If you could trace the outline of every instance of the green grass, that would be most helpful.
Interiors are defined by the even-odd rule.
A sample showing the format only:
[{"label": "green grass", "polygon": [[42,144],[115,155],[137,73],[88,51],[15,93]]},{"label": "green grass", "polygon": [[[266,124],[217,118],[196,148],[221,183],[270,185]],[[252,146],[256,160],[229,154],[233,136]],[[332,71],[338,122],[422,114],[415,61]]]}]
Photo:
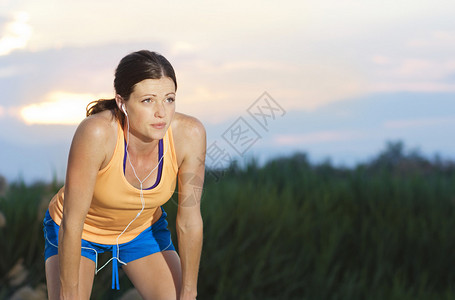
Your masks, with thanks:
[{"label": "green grass", "polygon": [[[406,154],[400,143],[391,144],[371,162],[350,169],[333,167],[329,162],[317,165],[311,164],[304,154],[274,160],[260,167],[253,161],[244,168],[232,166],[218,181],[207,172],[202,201],[202,212],[204,220],[204,241],[199,280],[199,299],[401,299],[455,299],[455,273],[451,270],[455,262],[455,238],[452,233],[455,226],[455,164],[438,160],[430,161],[415,153]],[[7,297],[23,285],[36,286],[44,281],[42,218],[46,204],[59,185],[41,183],[29,186],[14,182],[0,201],[0,208],[7,220],[6,226],[0,229],[0,244],[2,251],[0,258],[0,298]],[[118,298],[132,285],[121,272],[121,292],[110,290],[110,268],[96,276],[92,299]],[[14,287],[5,275],[21,258],[28,273],[26,280]],[[175,243],[175,217],[177,208],[174,201],[169,201],[165,207]]]}]

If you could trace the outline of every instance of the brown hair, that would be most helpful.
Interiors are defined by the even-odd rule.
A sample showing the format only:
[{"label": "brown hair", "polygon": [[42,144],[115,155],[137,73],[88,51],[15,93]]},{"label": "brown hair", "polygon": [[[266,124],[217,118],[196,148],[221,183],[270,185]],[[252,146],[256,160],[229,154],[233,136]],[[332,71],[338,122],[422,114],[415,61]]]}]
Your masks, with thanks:
[{"label": "brown hair", "polygon": [[[144,50],[131,53],[123,58],[120,62],[115,72],[114,86],[116,94],[120,95],[127,102],[134,89],[134,86],[139,82],[146,79],[159,79],[163,77],[168,77],[172,79],[177,90],[177,83],[175,73],[173,67],[165,57],[158,53]],[[86,115],[89,116],[109,109],[115,117],[123,123],[124,119],[124,114],[118,107],[114,99],[101,99],[88,103],[86,110]]]}]

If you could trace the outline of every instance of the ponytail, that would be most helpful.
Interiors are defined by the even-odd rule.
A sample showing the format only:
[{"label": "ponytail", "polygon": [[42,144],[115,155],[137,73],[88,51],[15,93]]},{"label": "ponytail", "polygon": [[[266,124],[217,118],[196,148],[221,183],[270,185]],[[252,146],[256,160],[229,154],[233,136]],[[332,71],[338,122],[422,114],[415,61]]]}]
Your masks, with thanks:
[{"label": "ponytail", "polygon": [[114,116],[122,123],[123,123],[124,117],[123,113],[121,113],[116,103],[115,99],[100,99],[91,102],[87,105],[86,110],[86,115],[87,117],[98,113],[106,110],[110,110],[113,116]]}]

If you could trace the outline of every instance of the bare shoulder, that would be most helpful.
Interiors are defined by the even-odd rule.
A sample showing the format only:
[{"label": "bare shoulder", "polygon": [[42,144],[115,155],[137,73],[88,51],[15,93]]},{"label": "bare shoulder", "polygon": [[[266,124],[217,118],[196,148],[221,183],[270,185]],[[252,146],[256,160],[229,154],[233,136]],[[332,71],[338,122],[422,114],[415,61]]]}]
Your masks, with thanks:
[{"label": "bare shoulder", "polygon": [[173,120],[171,125],[174,133],[174,135],[184,135],[188,136],[193,137],[193,135],[205,135],[205,129],[203,124],[196,118],[185,114],[179,113],[175,113]]},{"label": "bare shoulder", "polygon": [[79,125],[76,131],[75,137],[77,136],[86,139],[95,140],[101,142],[108,142],[112,137],[116,138],[116,135],[112,135],[116,132],[116,120],[109,111],[105,111],[100,113],[90,116],[84,119]]},{"label": "bare shoulder", "polygon": [[70,154],[74,154],[76,155],[80,154],[86,157],[97,157],[101,166],[106,165],[114,152],[117,138],[117,125],[116,120],[108,110],[88,117],[81,122],[76,130],[71,147]]},{"label": "bare shoulder", "polygon": [[179,113],[175,113],[173,120],[171,124],[176,152],[178,160],[180,165],[181,163],[187,155],[191,155],[195,153],[201,152],[205,152],[206,142],[206,133],[205,128],[201,121],[194,117],[185,114]]},{"label": "bare shoulder", "polygon": [[114,150],[111,150],[112,146],[112,137],[116,138],[115,131],[113,126],[115,118],[110,118],[110,112],[102,112],[88,117],[81,122],[76,131],[72,142],[68,159],[67,174],[65,184],[65,197],[64,216],[73,215],[83,219],[82,213],[88,211],[93,194],[93,190],[99,170],[106,166]]}]

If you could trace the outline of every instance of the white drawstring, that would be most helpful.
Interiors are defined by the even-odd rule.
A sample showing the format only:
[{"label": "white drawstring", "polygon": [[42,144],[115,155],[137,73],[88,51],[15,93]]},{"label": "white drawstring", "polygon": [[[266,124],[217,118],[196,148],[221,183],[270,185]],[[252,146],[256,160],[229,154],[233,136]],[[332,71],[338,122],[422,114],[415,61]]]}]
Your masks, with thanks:
[{"label": "white drawstring", "polygon": [[[51,245],[58,249],[58,245],[53,244],[49,239],[47,234],[47,230],[46,227],[48,223],[49,222],[54,221],[51,219],[45,222],[44,231],[45,238],[48,242]],[[95,249],[87,247],[85,247],[81,246],[82,249],[93,250],[95,253],[95,274],[97,274],[98,270],[97,271],[98,259],[98,253]]]},{"label": "white drawstring", "polygon": [[119,259],[119,243],[118,241],[119,239],[129,227],[140,215],[143,211],[145,207],[145,205],[143,195],[143,182],[148,179],[148,178],[157,168],[163,159],[167,151],[167,142],[166,145],[166,149],[162,156],[159,160],[157,164],[143,180],[141,181],[137,175],[137,174],[128,154],[129,140],[129,134],[130,136],[129,127],[129,118],[127,114],[126,113],[127,123],[127,131],[126,152],[127,158],[130,165],[133,171],[133,173],[140,184],[140,196],[142,207],[140,211],[136,216],[125,228],[122,232],[117,238],[117,257],[112,257],[104,266],[100,268],[100,270],[108,263],[113,259],[115,258],[121,263],[126,266],[126,263],[125,263]]},{"label": "white drawstring", "polygon": [[[126,231],[133,222],[140,216],[143,211],[145,207],[145,202],[143,196],[143,184],[157,168],[163,159],[168,149],[168,143],[166,143],[166,148],[163,154],[159,160],[157,164],[143,180],[140,180],[132,163],[128,154],[129,138],[129,119],[127,114],[127,130],[126,153],[128,161],[133,171],[134,175],[140,184],[140,197],[142,206],[140,212],[138,212],[134,219],[130,221],[123,231],[117,236],[116,243],[116,256],[113,255],[105,264],[98,269],[98,253],[95,248],[85,247],[80,247],[83,249],[91,250],[95,252],[95,275],[111,262],[115,259],[116,260],[123,265],[128,265],[119,258],[119,251],[120,253],[119,244],[119,239]],[[58,250],[58,245],[53,244],[48,238],[47,233],[46,227],[44,229],[45,237],[49,244],[57,248]],[[172,240],[168,246],[161,251],[167,250],[172,244]],[[119,288],[118,283],[118,277],[116,277],[117,283],[117,288]],[[53,219],[46,221],[46,225],[50,221]],[[113,288],[114,286],[114,277],[113,279]]]}]

